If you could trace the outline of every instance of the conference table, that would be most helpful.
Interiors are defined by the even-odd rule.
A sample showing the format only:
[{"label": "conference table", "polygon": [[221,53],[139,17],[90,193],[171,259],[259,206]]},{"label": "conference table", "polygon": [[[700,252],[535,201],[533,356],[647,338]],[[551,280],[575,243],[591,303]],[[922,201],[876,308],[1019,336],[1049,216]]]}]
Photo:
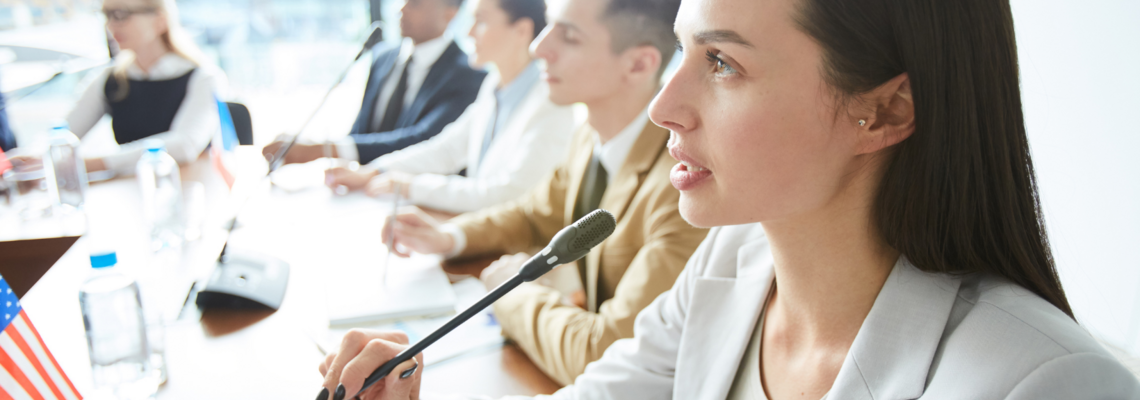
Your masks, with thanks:
[{"label": "conference table", "polygon": [[[79,390],[86,394],[92,387],[89,359],[77,293],[90,271],[89,253],[103,249],[116,250],[123,270],[165,282],[151,286],[150,293],[162,298],[166,316],[164,350],[169,377],[158,393],[158,399],[312,399],[323,381],[317,369],[326,351],[335,351],[335,330],[330,330],[326,298],[336,294],[338,280],[351,279],[351,271],[339,264],[377,263],[386,250],[379,240],[378,214],[370,220],[342,212],[338,206],[343,198],[318,184],[303,190],[285,191],[260,178],[267,170],[256,148],[239,148],[228,163],[238,178],[232,190],[206,156],[180,170],[188,196],[187,210],[201,229],[200,238],[186,242],[180,250],[152,251],[143,215],[138,183],[131,176],[91,184],[86,200],[87,230],[22,299],[22,304],[48,346]],[[436,394],[529,395],[553,393],[559,386],[541,372],[517,347],[509,343],[473,348],[437,363],[428,358],[423,375],[423,392]],[[290,262],[290,277],[283,304],[278,310],[198,310],[187,296],[190,282],[208,277],[221,248],[228,238],[228,248],[274,255]],[[476,274],[491,261],[487,258],[460,262],[438,262],[453,282],[462,282],[465,275]],[[230,235],[223,227],[237,213],[238,225]],[[378,210],[392,207],[377,201]],[[345,239],[353,245],[339,245]]]}]

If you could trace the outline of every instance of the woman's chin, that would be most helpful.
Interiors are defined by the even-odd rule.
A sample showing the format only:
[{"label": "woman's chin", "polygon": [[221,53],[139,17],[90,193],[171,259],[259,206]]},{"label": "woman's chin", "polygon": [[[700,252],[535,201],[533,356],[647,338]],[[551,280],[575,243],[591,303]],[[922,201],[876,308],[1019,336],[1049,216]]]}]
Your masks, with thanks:
[{"label": "woman's chin", "polygon": [[681,215],[690,225],[700,228],[709,228],[725,224],[717,223],[722,217],[712,202],[702,199],[695,198],[690,194],[683,192],[680,197],[679,210]]}]

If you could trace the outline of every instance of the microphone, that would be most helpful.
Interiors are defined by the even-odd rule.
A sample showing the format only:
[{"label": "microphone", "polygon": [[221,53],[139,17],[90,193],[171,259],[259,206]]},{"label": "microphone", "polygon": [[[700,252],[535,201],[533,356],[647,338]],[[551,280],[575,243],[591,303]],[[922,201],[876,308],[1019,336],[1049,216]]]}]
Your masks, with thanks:
[{"label": "microphone", "polygon": [[616,227],[616,221],[613,215],[606,210],[598,209],[585,216],[556,234],[546,248],[527,261],[517,274],[490,292],[477,302],[450,320],[441,327],[382,365],[366,378],[362,387],[355,396],[358,396],[392,372],[398,365],[410,359],[466,321],[524,282],[532,282],[558,265],[573,262],[585,256],[590,250],[612,234]]},{"label": "microphone", "polygon": [[355,61],[359,60],[364,54],[378,43],[383,40],[383,32],[379,22],[376,22],[372,24],[373,29],[370,35],[364,44],[362,48],[355,57],[354,60]]},{"label": "microphone", "polygon": [[303,123],[301,127],[288,143],[283,146],[275,153],[270,161],[267,176],[283,165],[285,156],[288,152],[296,143],[300,135],[312,120],[318,111],[323,107],[333,90],[342,84],[352,66],[368,51],[382,40],[382,29],[379,22],[374,22],[371,26],[373,28],[369,36],[354,59],[341,73],[333,85],[330,87],[316,107]]}]

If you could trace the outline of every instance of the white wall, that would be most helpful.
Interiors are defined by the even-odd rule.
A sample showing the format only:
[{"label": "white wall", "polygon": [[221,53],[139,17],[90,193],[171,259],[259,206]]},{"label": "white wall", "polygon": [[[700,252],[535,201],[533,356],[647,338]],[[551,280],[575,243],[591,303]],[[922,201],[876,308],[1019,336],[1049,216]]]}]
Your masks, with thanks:
[{"label": "white wall", "polygon": [[1022,93],[1030,143],[1039,180],[1040,194],[1055,257],[1062,280],[1079,322],[1096,336],[1140,355],[1140,160],[1140,0],[1011,0],[1020,58]]}]

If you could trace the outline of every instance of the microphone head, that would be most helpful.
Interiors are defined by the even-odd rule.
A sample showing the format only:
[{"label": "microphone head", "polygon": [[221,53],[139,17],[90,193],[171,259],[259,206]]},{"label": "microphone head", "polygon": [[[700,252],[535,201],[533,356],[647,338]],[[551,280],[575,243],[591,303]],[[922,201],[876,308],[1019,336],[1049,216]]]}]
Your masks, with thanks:
[{"label": "microphone head", "polygon": [[373,28],[370,35],[364,45],[364,49],[369,49],[377,44],[383,40],[383,32],[382,28],[379,23],[374,23]]},{"label": "microphone head", "polygon": [[356,56],[354,60],[359,60],[363,55],[378,43],[383,40],[383,31],[380,23],[376,22],[371,25],[373,29],[361,49]]},{"label": "microphone head", "polygon": [[528,282],[538,278],[558,265],[574,262],[585,256],[592,248],[598,245],[612,234],[616,228],[616,220],[612,213],[602,209],[598,209],[583,217],[571,225],[563,229],[555,235],[548,246],[540,253],[535,255],[518,273]]}]

